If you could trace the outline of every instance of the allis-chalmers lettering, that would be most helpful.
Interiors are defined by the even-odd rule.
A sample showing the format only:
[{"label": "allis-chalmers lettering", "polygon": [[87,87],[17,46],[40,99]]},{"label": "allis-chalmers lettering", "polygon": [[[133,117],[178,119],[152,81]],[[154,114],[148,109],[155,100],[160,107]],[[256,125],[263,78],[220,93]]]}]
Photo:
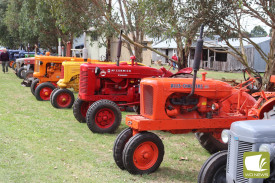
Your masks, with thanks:
[{"label": "allis-chalmers lettering", "polygon": [[[171,84],[171,88],[192,88],[192,84]],[[196,87],[198,89],[209,88],[209,86],[205,86],[201,84],[196,84],[195,88]]]}]

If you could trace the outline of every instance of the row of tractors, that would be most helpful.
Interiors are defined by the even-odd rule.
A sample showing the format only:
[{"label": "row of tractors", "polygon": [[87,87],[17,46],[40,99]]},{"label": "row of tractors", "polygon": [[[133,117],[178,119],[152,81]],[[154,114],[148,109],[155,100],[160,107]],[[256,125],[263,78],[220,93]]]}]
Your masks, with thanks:
[{"label": "row of tractors", "polygon": [[[113,157],[115,162],[120,169],[125,169],[132,174],[148,174],[157,170],[163,160],[164,154],[164,146],[161,139],[155,134],[149,131],[159,130],[176,134],[195,133],[200,144],[211,154],[224,152],[228,149],[228,145],[222,141],[222,133],[224,129],[230,129],[232,122],[249,120],[255,122],[237,122],[241,124],[260,124],[260,121],[253,121],[265,118],[274,119],[275,102],[274,93],[260,91],[262,80],[261,75],[254,70],[251,75],[244,71],[244,82],[234,86],[222,81],[207,78],[206,73],[202,73],[202,77],[197,79],[197,73],[199,69],[203,44],[202,36],[203,28],[201,28],[200,37],[198,41],[195,53],[195,59],[193,68],[186,68],[179,71],[175,74],[164,68],[158,69],[152,68],[136,62],[133,55],[129,62],[119,61],[120,53],[119,48],[117,62],[106,62],[84,58],[50,56],[48,52],[45,56],[37,56],[30,58],[17,59],[15,71],[18,77],[24,79],[22,85],[30,87],[31,92],[38,101],[50,101],[54,108],[73,108],[73,113],[77,121],[81,123],[87,123],[88,128],[95,133],[114,133],[121,123],[122,118],[121,111],[133,110],[138,114],[126,116],[125,122],[128,127],[118,135],[113,147]],[[199,176],[199,182],[224,182],[226,162],[219,170],[215,170],[216,165],[204,165]],[[75,101],[75,92],[79,92]],[[275,82],[273,76],[270,81]],[[121,38],[119,44],[121,49]]]}]

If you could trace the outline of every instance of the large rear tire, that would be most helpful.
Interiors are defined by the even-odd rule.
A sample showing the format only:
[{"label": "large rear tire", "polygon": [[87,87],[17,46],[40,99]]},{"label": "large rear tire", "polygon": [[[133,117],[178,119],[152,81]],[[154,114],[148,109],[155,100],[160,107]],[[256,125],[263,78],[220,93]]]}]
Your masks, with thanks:
[{"label": "large rear tire", "polygon": [[39,79],[34,79],[31,84],[31,88],[30,86],[31,92],[34,96],[35,95],[35,91],[38,85],[39,81]]},{"label": "large rear tire", "polygon": [[38,101],[46,101],[50,100],[50,95],[52,91],[56,88],[53,84],[49,82],[44,82],[46,83],[43,83],[37,86],[37,88],[35,90],[35,96]]},{"label": "large rear tire", "polygon": [[207,150],[210,154],[213,154],[219,151],[227,150],[228,149],[228,145],[224,143],[217,139],[210,133],[196,132],[195,135],[202,147]]},{"label": "large rear tire", "polygon": [[267,111],[264,115],[264,119],[275,119],[275,104],[272,109],[268,112]]},{"label": "large rear tire", "polygon": [[81,100],[82,99],[77,98],[74,103],[73,106],[73,112],[74,116],[77,120],[78,121],[81,123],[86,123],[86,117],[87,111],[90,106],[92,103],[93,102],[89,102]]},{"label": "large rear tire", "polygon": [[129,139],[132,137],[132,129],[130,128],[126,128],[128,129],[124,129],[117,137],[114,144],[113,151],[113,157],[115,161],[115,162],[120,169],[124,170],[125,168],[123,164],[123,162],[122,157],[124,148]]},{"label": "large rear tire", "polygon": [[71,108],[73,104],[75,99],[74,96],[73,92],[67,89],[58,89],[58,91],[57,89],[53,95],[50,96],[52,96],[51,103],[55,108]]},{"label": "large rear tire", "polygon": [[26,71],[23,75],[24,80],[25,79],[29,79],[29,78],[33,77],[33,72],[35,71],[31,70]]},{"label": "large rear tire", "polygon": [[121,123],[121,112],[117,104],[112,101],[103,99],[95,102],[90,106],[87,112],[86,119],[87,124],[90,130],[95,133],[114,133]]},{"label": "large rear tire", "polygon": [[163,159],[164,153],[164,146],[161,140],[158,136],[153,133],[149,132],[141,132],[131,137],[125,146],[122,157],[123,159],[123,164],[125,168],[129,173],[134,174],[148,174],[153,172],[157,170],[159,167]]},{"label": "large rear tire", "polygon": [[226,171],[227,155],[227,151],[220,151],[220,152],[213,154],[203,165],[199,173],[198,178],[198,183],[226,183]]}]

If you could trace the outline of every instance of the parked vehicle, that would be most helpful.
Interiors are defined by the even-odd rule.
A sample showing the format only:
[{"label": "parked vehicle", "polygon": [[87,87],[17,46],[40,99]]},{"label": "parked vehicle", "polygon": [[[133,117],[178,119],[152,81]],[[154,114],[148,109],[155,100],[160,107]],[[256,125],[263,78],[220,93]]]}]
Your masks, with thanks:
[{"label": "parked vehicle", "polygon": [[[275,105],[269,112],[265,113],[267,119],[261,120],[245,121],[241,121],[232,123],[230,130],[224,130],[222,133],[223,141],[227,143],[228,141],[228,151],[222,151],[212,155],[204,164],[201,169],[198,178],[198,183],[226,182],[229,183],[275,183],[275,124]],[[270,176],[267,178],[245,178],[243,173],[244,169],[244,163],[245,161],[243,156],[245,152],[268,152],[270,156]]]},{"label": "parked vehicle", "polygon": [[163,159],[164,153],[164,146],[161,139],[157,135],[148,131],[160,130],[176,134],[195,133],[199,141],[204,148],[211,153],[227,149],[227,144],[221,143],[221,133],[223,129],[229,129],[231,124],[236,121],[247,120],[253,120],[261,118],[263,113],[269,111],[271,106],[275,105],[275,100],[270,100],[261,106],[264,97],[260,97],[257,102],[247,91],[255,91],[260,89],[261,84],[257,85],[257,81],[263,81],[258,74],[254,77],[250,76],[248,80],[235,87],[233,87],[227,83],[220,81],[206,78],[206,73],[202,73],[202,79],[196,79],[199,68],[203,43],[202,36],[202,28],[195,53],[195,60],[193,68],[194,72],[194,78],[146,78],[141,80],[140,87],[140,115],[127,115],[125,120],[126,125],[130,127],[121,132],[118,136],[114,144],[113,153],[114,160],[119,168],[125,169],[132,174],[146,174],[151,173],[158,169]]}]

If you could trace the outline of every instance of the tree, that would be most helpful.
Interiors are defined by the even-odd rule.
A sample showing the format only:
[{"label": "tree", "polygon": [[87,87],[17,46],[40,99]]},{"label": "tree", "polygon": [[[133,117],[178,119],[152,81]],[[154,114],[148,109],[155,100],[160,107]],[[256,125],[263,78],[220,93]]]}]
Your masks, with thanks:
[{"label": "tree", "polygon": [[[220,35],[230,48],[234,51],[229,53],[239,60],[243,65],[249,68],[247,57],[244,51],[243,46],[243,41],[245,41],[254,46],[254,47],[259,53],[267,65],[263,83],[264,89],[271,90],[272,88],[269,82],[270,76],[275,73],[275,60],[274,56],[275,50],[275,1],[266,1],[258,0],[254,1],[244,0],[230,0],[222,2],[225,4],[232,13],[229,12],[227,16],[220,18],[219,14],[216,14],[217,19],[214,21],[209,21],[212,29],[219,35]],[[254,42],[250,38],[245,32],[243,28],[240,23],[241,16],[248,16],[253,17],[261,21],[272,29],[270,44],[270,49],[268,55]],[[228,40],[233,37],[238,37],[240,41],[240,49],[236,49],[230,44]],[[209,17],[213,17],[210,14]]]},{"label": "tree", "polygon": [[256,25],[253,29],[252,31],[251,29],[251,33],[250,33],[252,37],[266,37],[267,36],[267,32],[259,25],[257,27]]}]

